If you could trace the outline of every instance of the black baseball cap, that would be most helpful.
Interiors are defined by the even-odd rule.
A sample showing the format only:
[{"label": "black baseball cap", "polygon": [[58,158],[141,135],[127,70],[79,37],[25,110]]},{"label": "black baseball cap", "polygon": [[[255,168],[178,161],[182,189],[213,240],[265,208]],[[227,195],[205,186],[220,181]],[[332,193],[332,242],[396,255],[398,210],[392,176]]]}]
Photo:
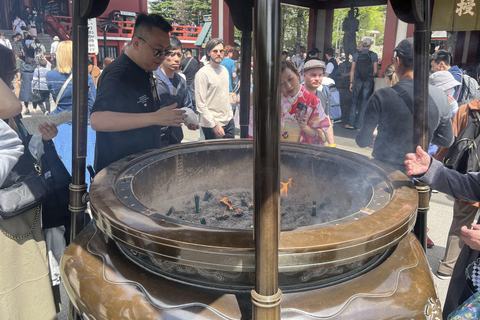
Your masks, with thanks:
[{"label": "black baseball cap", "polygon": [[394,52],[396,52],[397,56],[405,60],[413,60],[414,48],[413,42],[413,38],[408,38],[403,40],[395,47]]}]

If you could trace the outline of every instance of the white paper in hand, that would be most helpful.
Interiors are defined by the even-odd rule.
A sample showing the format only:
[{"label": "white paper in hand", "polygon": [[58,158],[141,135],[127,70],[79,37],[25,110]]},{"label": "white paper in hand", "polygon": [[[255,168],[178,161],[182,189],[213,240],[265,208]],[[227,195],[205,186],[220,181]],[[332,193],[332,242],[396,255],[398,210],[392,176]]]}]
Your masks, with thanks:
[{"label": "white paper in hand", "polygon": [[180,109],[187,111],[186,112],[187,117],[185,120],[185,125],[187,125],[187,126],[191,124],[195,126],[199,125],[198,120],[198,116],[192,109],[185,107],[183,108]]},{"label": "white paper in hand", "polygon": [[58,126],[71,120],[72,118],[72,111],[64,111],[64,112],[51,116],[38,116],[26,118],[22,118],[21,121],[25,127],[29,134],[34,135],[41,135],[41,134],[38,128],[40,124],[48,123],[53,125]]}]

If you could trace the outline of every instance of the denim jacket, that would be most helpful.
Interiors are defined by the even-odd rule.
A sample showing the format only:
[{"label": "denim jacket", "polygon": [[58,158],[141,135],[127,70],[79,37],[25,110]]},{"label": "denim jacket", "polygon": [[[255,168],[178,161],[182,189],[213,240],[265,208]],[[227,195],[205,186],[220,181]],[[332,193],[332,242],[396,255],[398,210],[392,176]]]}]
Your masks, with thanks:
[{"label": "denim jacket", "polygon": [[[56,101],[59,93],[65,82],[71,74],[60,73],[60,72],[56,70],[52,70],[47,72],[46,76],[48,89],[52,95],[54,101]],[[72,88],[73,78],[68,84],[65,89],[61,97],[55,110],[50,114],[54,115],[66,111],[72,111]],[[90,117],[91,109],[93,105],[96,95],[96,89],[93,78],[88,74],[88,117]]]}]

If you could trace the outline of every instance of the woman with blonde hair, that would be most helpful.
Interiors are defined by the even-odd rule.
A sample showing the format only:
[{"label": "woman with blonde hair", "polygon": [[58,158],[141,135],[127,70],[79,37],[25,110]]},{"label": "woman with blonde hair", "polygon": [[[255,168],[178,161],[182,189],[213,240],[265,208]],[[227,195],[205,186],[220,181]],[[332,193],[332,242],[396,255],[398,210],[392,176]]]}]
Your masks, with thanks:
[{"label": "woman with blonde hair", "polygon": [[[55,102],[56,108],[50,113],[53,115],[66,111],[72,111],[72,74],[73,58],[72,41],[63,41],[59,43],[56,54],[57,65],[55,69],[47,72],[47,85]],[[71,175],[72,169],[72,123],[70,121],[58,127],[59,134],[54,140],[57,151],[67,169]],[[87,154],[86,165],[93,165],[93,160],[95,140],[95,133],[88,124]],[[88,119],[90,114],[96,95],[96,88],[92,76],[88,75]]]},{"label": "woman with blonde hair", "polygon": [[395,72],[394,64],[393,63],[389,65],[388,65],[384,72],[383,71],[383,76],[386,82],[389,87],[392,87],[399,82],[399,80]]}]

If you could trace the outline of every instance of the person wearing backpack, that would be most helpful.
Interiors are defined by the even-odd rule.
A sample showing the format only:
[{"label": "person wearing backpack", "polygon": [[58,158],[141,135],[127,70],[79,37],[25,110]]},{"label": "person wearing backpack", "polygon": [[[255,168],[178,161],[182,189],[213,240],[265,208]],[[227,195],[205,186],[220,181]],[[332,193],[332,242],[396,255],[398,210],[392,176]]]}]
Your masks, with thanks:
[{"label": "person wearing backpack", "polygon": [[440,71],[447,71],[451,73],[457,81],[462,84],[455,87],[453,96],[457,101],[459,105],[463,105],[468,103],[476,99],[480,98],[480,93],[478,92],[479,86],[476,80],[467,75],[463,70],[456,65],[450,66],[453,60],[451,55],[448,51],[444,50],[438,50],[431,56],[430,61],[431,69],[434,73]]},{"label": "person wearing backpack", "polygon": [[23,21],[18,14],[17,16],[16,14],[15,19],[12,23],[12,30],[15,32],[21,33],[25,28],[26,30],[26,25],[24,21]]},{"label": "person wearing backpack", "polygon": [[[360,52],[353,55],[353,60],[350,75],[350,90],[352,93],[352,105],[351,105],[349,121],[344,127],[348,129],[360,129],[363,124],[365,109],[368,100],[373,93],[374,83],[374,77],[377,73],[378,65],[378,57],[376,53],[370,50],[372,39],[367,38],[362,41],[362,49]],[[362,96],[361,101],[359,101],[360,96]]]},{"label": "person wearing backpack", "polygon": [[[414,150],[413,139],[413,100],[414,82],[413,59],[414,55],[413,46],[413,37],[401,41],[394,50],[394,63],[395,71],[400,81],[392,87],[388,87],[376,90],[368,101],[365,111],[365,122],[355,138],[358,146],[363,148],[373,145],[372,157],[376,160],[389,164],[402,172],[405,172],[404,158],[406,154]],[[428,108],[429,112],[428,123],[428,143],[433,143],[440,146],[449,147],[454,141],[452,126],[450,105],[446,94],[436,87],[429,85]],[[375,135],[375,128],[378,129]]]}]

